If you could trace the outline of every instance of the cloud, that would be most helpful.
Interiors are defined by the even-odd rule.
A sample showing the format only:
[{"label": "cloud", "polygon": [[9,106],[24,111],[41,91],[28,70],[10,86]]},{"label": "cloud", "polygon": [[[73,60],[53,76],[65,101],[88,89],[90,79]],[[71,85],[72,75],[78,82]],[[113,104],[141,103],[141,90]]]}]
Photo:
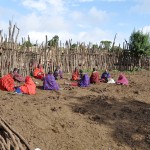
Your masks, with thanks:
[{"label": "cloud", "polygon": [[[69,39],[73,39],[74,42],[80,41],[81,42],[87,42],[98,43],[103,40],[108,40],[113,41],[114,35],[113,31],[107,30],[104,29],[100,27],[101,24],[105,24],[112,17],[112,13],[108,12],[104,10],[98,9],[98,7],[93,5],[93,6],[89,8],[84,7],[84,9],[74,8],[70,7],[72,3],[79,1],[80,0],[76,0],[69,2],[67,1],[69,0],[21,0],[20,10],[18,10],[18,14],[19,14],[15,19],[19,28],[20,28],[20,36],[18,37],[26,37],[26,39],[29,34],[31,40],[34,43],[37,39],[39,43],[46,40],[45,39],[45,35],[47,35],[50,40],[53,36],[58,35],[62,41],[63,42],[64,42]],[[116,44],[118,44],[120,40],[122,42],[123,38],[118,38],[121,36],[118,36],[116,40]],[[5,23],[3,21],[3,27],[5,26],[6,27]],[[3,10],[4,15],[6,10]],[[22,9],[24,9],[23,11],[22,13]],[[7,27],[8,29],[8,25],[7,23]],[[17,3],[17,0],[15,0],[16,2]],[[0,24],[1,26],[1,21]]]},{"label": "cloud", "polygon": [[93,0],[79,0],[79,2],[91,2],[95,0]]},{"label": "cloud", "polygon": [[[22,5],[28,8],[32,8],[33,10],[37,10],[38,12],[33,11],[30,16],[29,14],[23,17],[24,19],[21,20],[28,20],[26,21],[29,25],[31,21],[31,29],[33,24],[37,30],[41,23],[45,30],[45,28],[48,24],[50,28],[55,29],[59,27],[61,28],[59,29],[63,29],[67,27],[68,28],[68,30],[70,25],[70,29],[74,27],[76,27],[76,23],[82,25],[82,27],[87,25],[84,24],[93,25],[98,25],[105,22],[109,19],[110,14],[105,11],[95,8],[97,7],[92,7],[88,9],[90,10],[73,10],[69,7],[70,1],[69,4],[67,0],[36,0],[22,0]],[[35,18],[35,23],[32,23],[32,19],[34,20]],[[73,4],[76,1],[72,1]],[[38,20],[39,20],[39,24],[38,25]],[[36,22],[37,25],[35,25]],[[26,29],[28,26],[27,24],[27,26]],[[45,24],[44,22],[45,20]]]},{"label": "cloud", "polygon": [[[108,1],[108,2],[123,2],[127,0],[106,0],[106,1]],[[105,1],[105,0],[104,0]]]},{"label": "cloud", "polygon": [[5,32],[5,34],[8,33],[8,26],[9,24],[4,21],[0,21],[0,30],[2,30],[4,35]]},{"label": "cloud", "polygon": [[17,10],[12,9],[8,8],[4,8],[0,6],[0,19],[4,20],[8,20],[7,21],[15,17],[18,17],[19,16],[19,12],[18,14]]},{"label": "cloud", "polygon": [[22,0],[21,3],[25,8],[26,9],[30,9],[30,11],[28,14],[22,15],[23,16],[17,19],[17,20],[21,29],[23,29],[23,33],[31,31],[41,32],[45,32],[54,31],[52,32],[59,31],[63,31],[68,30],[70,29],[70,25],[67,20],[66,18],[66,14],[64,14],[66,9],[66,8],[64,5],[64,0]]},{"label": "cloud", "polygon": [[77,27],[75,26],[80,24],[81,26],[82,24],[81,28],[83,28],[83,26],[86,28],[92,29],[94,25],[95,27],[96,25],[96,27],[100,25],[100,24],[104,24],[109,21],[109,20],[112,15],[112,13],[109,13],[105,11],[98,9],[96,7],[92,7],[87,11],[72,11],[69,16],[72,22],[74,27]]},{"label": "cloud", "polygon": [[99,1],[106,2],[124,2],[128,0],[101,0]]},{"label": "cloud", "polygon": [[148,13],[149,15],[150,11],[149,7],[150,5],[150,0],[136,0],[136,5],[131,8],[131,10],[139,13]]},{"label": "cloud", "polygon": [[84,13],[83,13],[79,11],[73,11],[70,15],[73,20],[77,21],[78,20],[82,20],[84,17]]},{"label": "cloud", "polygon": [[48,16],[38,16],[37,14],[33,13],[32,14],[28,14],[28,15],[21,18],[20,17],[19,23],[23,28],[23,29],[27,30],[31,29],[29,30],[53,30],[51,31],[60,30],[64,30],[69,29],[69,28],[63,17],[60,16],[56,17],[50,17],[50,19],[48,19]]},{"label": "cloud", "polygon": [[22,0],[21,3],[24,6],[29,9],[30,7],[30,9],[34,9],[39,12],[41,13],[54,15],[62,13],[65,11],[65,7],[64,5],[65,3],[64,2],[66,1],[62,0]]},{"label": "cloud", "polygon": [[125,22],[121,22],[117,24],[119,25],[117,26],[125,27],[129,26],[129,23]]},{"label": "cloud", "polygon": [[108,19],[109,15],[106,11],[100,10],[99,11],[96,7],[92,7],[89,11],[90,20],[94,21],[92,22],[96,22],[100,23],[104,22]]},{"label": "cloud", "polygon": [[7,8],[4,8],[0,6],[0,30],[3,30],[2,34],[8,34],[9,20],[12,21],[12,24],[18,23],[15,21],[16,20],[14,19],[19,17],[19,13],[15,10]]},{"label": "cloud", "polygon": [[[109,2],[123,2],[127,0],[100,0],[98,1]],[[96,0],[77,0],[80,2],[94,2]]]},{"label": "cloud", "polygon": [[95,28],[91,31],[83,31],[79,32],[76,34],[66,31],[64,32],[40,32],[32,31],[27,33],[26,36],[26,38],[29,34],[30,36],[30,37],[33,42],[37,40],[40,42],[45,41],[45,35],[49,35],[48,36],[49,41],[53,36],[58,35],[61,41],[64,42],[67,40],[72,39],[74,43],[79,42],[84,42],[88,43],[90,42],[94,43],[98,43],[99,45],[100,41],[104,40],[108,40],[113,41],[114,36],[112,32],[107,30],[103,30],[99,28]]},{"label": "cloud", "polygon": [[143,32],[146,33],[150,33],[150,26],[144,26],[142,29]]},{"label": "cloud", "polygon": [[47,6],[46,7],[46,3],[41,1],[42,0],[37,1],[31,0],[23,0],[22,3],[23,5],[29,8],[37,9],[39,11],[45,10]]},{"label": "cloud", "polygon": [[[85,42],[87,45],[90,41],[90,43],[95,44],[97,43],[98,44],[101,42],[99,41],[108,40],[109,40],[113,42],[115,34],[112,31],[99,29],[100,28],[96,28],[91,31],[85,31],[79,32],[76,34],[69,32],[66,31],[62,33],[63,32],[40,32],[32,31],[27,33],[25,37],[28,37],[26,36],[30,35],[31,42],[34,43],[38,40],[38,44],[42,44],[40,43],[45,42],[45,38],[46,34],[48,36],[48,40],[50,40],[53,36],[58,35],[61,42],[61,43],[65,43],[66,41],[67,40],[72,39],[72,43],[74,43],[81,42],[79,43]],[[115,43],[116,46],[119,46],[119,44],[123,45],[124,39],[128,40],[130,35],[123,33],[119,32],[121,33],[117,33],[117,35]]]},{"label": "cloud", "polygon": [[48,10],[52,12],[50,13],[55,13],[53,12],[60,13],[64,13],[67,9],[65,6],[65,1],[63,0],[47,0],[49,4],[50,8],[49,6],[50,10]]}]

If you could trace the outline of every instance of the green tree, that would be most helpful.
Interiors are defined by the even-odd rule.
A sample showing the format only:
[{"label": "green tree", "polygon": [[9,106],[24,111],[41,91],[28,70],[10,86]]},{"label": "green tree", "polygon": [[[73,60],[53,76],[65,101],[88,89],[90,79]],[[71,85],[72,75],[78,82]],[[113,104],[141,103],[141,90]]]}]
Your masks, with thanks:
[{"label": "green tree", "polygon": [[59,40],[59,36],[57,35],[55,35],[52,39],[48,41],[48,46],[57,47],[58,45]]},{"label": "green tree", "polygon": [[137,30],[139,31],[136,31],[134,30],[129,39],[129,48],[132,54],[136,55],[134,56],[150,55],[150,37],[148,33],[144,34],[143,31]]},{"label": "green tree", "polygon": [[75,43],[71,45],[72,50],[73,49],[77,48],[77,44]]},{"label": "green tree", "polygon": [[31,42],[29,41],[25,41],[27,42],[24,42],[22,46],[25,47],[23,46],[28,47],[32,47],[33,46]]},{"label": "green tree", "polygon": [[107,41],[102,41],[100,42],[102,49],[109,50],[110,50],[110,48],[112,43],[113,42],[109,41],[105,40]]},{"label": "green tree", "polygon": [[98,49],[100,47],[96,44],[93,44],[92,48],[93,46],[93,49]]},{"label": "green tree", "polygon": [[116,52],[121,52],[123,49],[119,46],[114,46],[112,50],[111,48],[111,51]]}]

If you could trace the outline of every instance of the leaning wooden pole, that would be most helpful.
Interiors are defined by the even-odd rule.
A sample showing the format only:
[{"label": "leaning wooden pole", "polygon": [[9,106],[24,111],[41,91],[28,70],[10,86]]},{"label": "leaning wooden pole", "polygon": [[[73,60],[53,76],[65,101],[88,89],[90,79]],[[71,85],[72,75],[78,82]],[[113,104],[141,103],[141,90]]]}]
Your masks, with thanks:
[{"label": "leaning wooden pole", "polygon": [[117,34],[116,32],[113,42],[112,47],[112,53],[114,50],[115,42]]}]

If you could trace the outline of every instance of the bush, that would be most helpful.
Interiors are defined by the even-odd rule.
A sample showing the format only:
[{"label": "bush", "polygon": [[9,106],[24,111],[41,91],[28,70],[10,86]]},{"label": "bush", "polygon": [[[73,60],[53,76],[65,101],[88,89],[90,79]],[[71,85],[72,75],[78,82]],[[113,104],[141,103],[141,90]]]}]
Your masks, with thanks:
[{"label": "bush", "polygon": [[130,37],[129,42],[129,48],[130,50],[133,55],[138,56],[144,55],[146,56],[150,55],[150,37],[148,33],[144,34],[143,31],[133,31],[133,32]]}]

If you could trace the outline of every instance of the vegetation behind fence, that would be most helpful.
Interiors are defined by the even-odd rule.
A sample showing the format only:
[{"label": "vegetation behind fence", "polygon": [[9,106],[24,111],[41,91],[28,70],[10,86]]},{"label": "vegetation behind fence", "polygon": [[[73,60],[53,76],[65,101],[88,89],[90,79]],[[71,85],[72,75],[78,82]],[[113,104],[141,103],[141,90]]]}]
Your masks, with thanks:
[{"label": "vegetation behind fence", "polygon": [[[150,57],[144,56],[136,57],[130,53],[130,52],[125,45],[122,51],[119,50],[120,47],[116,50],[103,49],[99,47],[92,46],[89,44],[82,43],[72,44],[71,40],[67,41],[63,45],[60,41],[60,44],[54,44],[50,45],[48,40],[46,35],[45,42],[39,45],[37,44],[30,46],[30,40],[29,35],[27,40],[23,39],[21,44],[17,42],[19,32],[19,28],[14,24],[13,29],[10,21],[9,27],[9,36],[4,35],[4,37],[0,31],[0,67],[1,75],[6,74],[16,67],[20,69],[20,73],[26,76],[30,74],[34,68],[36,64],[42,64],[44,68],[45,72],[47,72],[50,70],[54,71],[56,66],[61,66],[64,72],[72,72],[75,67],[78,66],[85,70],[91,69],[95,67],[99,70],[107,69],[112,70],[119,70],[123,71],[132,70],[136,67],[139,67],[145,69],[150,70]],[[16,29],[17,31],[16,36],[15,33]]]}]

